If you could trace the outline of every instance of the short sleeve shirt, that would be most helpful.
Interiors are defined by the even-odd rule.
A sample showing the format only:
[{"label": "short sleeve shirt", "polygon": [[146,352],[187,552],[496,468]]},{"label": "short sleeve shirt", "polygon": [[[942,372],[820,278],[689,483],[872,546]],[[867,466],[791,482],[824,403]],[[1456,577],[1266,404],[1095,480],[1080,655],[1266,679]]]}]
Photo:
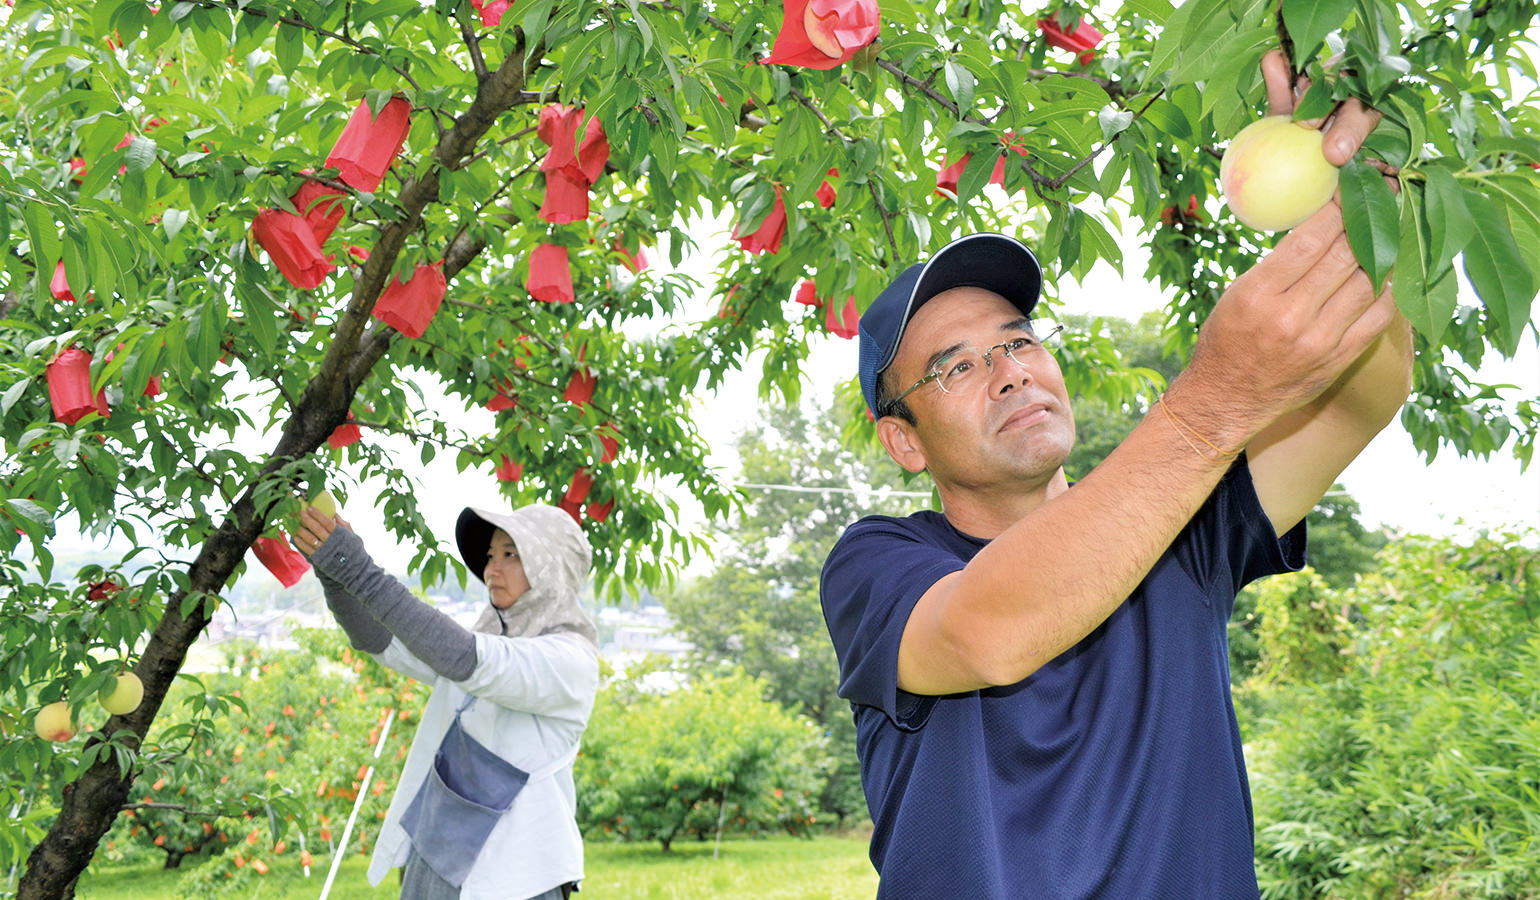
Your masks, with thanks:
[{"label": "short sleeve shirt", "polygon": [[[939,697],[914,696],[897,688],[898,647],[916,600],[939,578],[962,569],[987,542],[959,532],[939,513],[867,517],[848,527],[824,564],[820,598],[840,663],[839,693],[853,705],[864,790],[875,826],[869,854],[880,875],[879,900],[949,897],[1052,900],[1075,898],[1257,898],[1250,799],[1238,727],[1230,693],[1226,625],[1239,589],[1257,577],[1300,568],[1304,562],[1304,524],[1278,539],[1264,514],[1242,457],[1132,594],[1089,636],[1017,684]],[[1023,575],[1055,561],[1024,559]]]}]

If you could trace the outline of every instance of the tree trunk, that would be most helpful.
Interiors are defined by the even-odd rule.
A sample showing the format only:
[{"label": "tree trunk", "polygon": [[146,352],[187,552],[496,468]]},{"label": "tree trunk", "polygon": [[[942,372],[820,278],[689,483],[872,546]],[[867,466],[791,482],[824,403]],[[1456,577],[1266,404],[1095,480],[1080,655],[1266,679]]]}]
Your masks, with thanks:
[{"label": "tree trunk", "polygon": [[[204,595],[183,614],[184,590],[172,594],[135,670],[145,687],[141,706],[125,716],[113,716],[87,747],[127,728],[126,745],[137,752],[191,646],[210,621],[217,596],[269,520],[270,511],[257,509],[255,490],[291,461],[312,453],[345,418],[356,391],[388,347],[396,331],[384,326],[365,331],[374,305],[408,236],[420,223],[423,210],[439,198],[438,167],[430,167],[422,179],[408,179],[397,201],[405,214],[384,227],[355,284],[352,299],[334,331],[332,344],[321,366],[300,397],[273,453],[228,513],[218,530],[206,540],[188,573],[192,592]],[[45,837],[31,853],[16,895],[17,900],[64,900],[73,896],[74,885],[129,795],[135,772],[122,773],[110,752],[63,789],[60,811]],[[450,169],[472,153],[481,136],[518,100],[525,82],[525,49],[521,38],[496,71],[483,79],[473,102],[441,138],[433,153],[439,164]],[[451,278],[485,248],[482,240],[455,240],[446,249],[444,275]]]},{"label": "tree trunk", "polygon": [[[61,897],[88,864],[101,838],[109,829],[128,796],[135,773],[120,772],[115,755],[108,753],[63,790],[60,811],[43,841],[29,855],[27,869],[18,886],[17,900],[54,900]],[[125,728],[129,733],[125,743],[137,752],[191,646],[211,619],[213,603],[203,600],[193,603],[184,617],[181,606],[188,593],[179,591],[168,598],[166,610],[155,628],[135,670],[145,687],[140,706],[127,715],[115,716],[87,744],[88,748]],[[215,597],[265,526],[265,516],[258,516],[253,499],[255,482],[237,502],[218,531],[206,541],[189,572],[193,590]],[[283,445],[311,441],[309,450],[314,450],[334,426],[344,421],[351,390],[346,400],[322,410],[316,401],[311,412],[302,404],[279,444],[280,450],[263,469],[258,483],[284,464]]]}]

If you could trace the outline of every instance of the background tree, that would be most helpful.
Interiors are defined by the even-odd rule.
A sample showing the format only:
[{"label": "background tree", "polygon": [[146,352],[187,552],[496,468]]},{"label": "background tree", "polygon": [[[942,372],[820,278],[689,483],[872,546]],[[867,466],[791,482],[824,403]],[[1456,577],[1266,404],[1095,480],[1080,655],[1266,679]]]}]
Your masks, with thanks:
[{"label": "background tree", "polygon": [[663,599],[679,633],[692,644],[691,670],[708,672],[738,667],[764,681],[771,701],[796,710],[823,728],[833,754],[817,807],[840,822],[865,815],[850,706],[836,695],[840,674],[819,601],[819,579],[825,557],[846,525],[872,512],[901,516],[929,505],[926,499],[892,494],[924,491],[926,481],[910,483],[874,441],[842,443],[849,408],[837,406],[831,411],[785,407],[768,410],[764,424],[741,435],[736,445],[740,461],[739,483],[747,485],[745,502],[729,516],[723,530],[715,570]]},{"label": "background tree", "polygon": [[587,834],[628,841],[658,841],[665,852],[681,837],[704,839],[721,832],[805,834],[817,821],[816,795],[829,749],[815,724],[764,698],[765,685],[740,671],[717,675],[697,675],[673,689],[656,691],[645,688],[645,679],[613,680],[602,689],[575,770],[579,801],[578,821]]},{"label": "background tree", "polygon": [[1540,761],[1540,641],[1534,628],[1540,612],[1540,572],[1532,533],[1483,535],[1466,545],[1423,537],[1400,538],[1385,547],[1380,570],[1339,591],[1306,574],[1273,580],[1261,666],[1239,697],[1250,714],[1251,779],[1256,802],[1258,871],[1264,897],[1281,899],[1331,896],[1506,898],[1533,894],[1540,872],[1532,847],[1537,796],[1533,776]]},{"label": "background tree", "polygon": [[[1259,55],[1277,42],[1316,80],[1305,113],[1355,93],[1389,114],[1371,149],[1402,170],[1399,201],[1361,165],[1346,172],[1349,233],[1376,274],[1397,262],[1396,296],[1421,335],[1416,390],[1403,419],[1424,452],[1490,453],[1507,441],[1527,460],[1540,411],[1464,374],[1488,346],[1511,355],[1528,325],[1540,239],[1535,108],[1521,95],[1534,2],[1319,3],[1302,0],[1141,0],[1095,10],[1097,39],[1079,39],[1078,4],[895,6],[849,32],[871,42],[788,64],[761,64],[786,31],[796,44],[803,6],[655,2],[320,0],[110,0],[90,5],[21,0],[3,14],[0,189],[3,490],[0,571],[13,600],[0,615],[7,697],[19,717],[62,695],[81,710],[102,669],[79,670],[93,648],[128,657],[147,690],[137,711],[105,721],[82,746],[46,747],[13,737],[0,750],[0,771],[45,769],[64,790],[49,834],[29,856],[21,897],[64,896],[129,795],[150,728],[187,653],[258,537],[276,538],[297,490],[376,477],[388,486],[374,504],[400,539],[421,546],[411,565],[429,584],[460,565],[428,534],[409,480],[388,452],[365,441],[318,453],[347,422],[411,437],[425,459],[447,450],[457,466],[497,467],[512,499],[562,501],[590,526],[602,571],[621,581],[655,581],[686,561],[699,539],[681,533],[658,479],[683,484],[716,516],[730,503],[706,467],[685,399],[764,346],[767,387],[794,394],[807,341],[876,293],[897,267],[961,230],[995,226],[1030,236],[1049,268],[1051,309],[1064,282],[1121,257],[1112,233],[1125,212],[1151,229],[1155,280],[1175,288],[1174,322],[1199,323],[1222,287],[1271,241],[1237,225],[1210,202],[1220,143],[1260,108]],[[697,287],[679,276],[621,272],[649,240],[682,259],[690,217],[732,217],[740,248],[722,259],[709,290],[723,302],[707,319],[655,330]],[[110,575],[123,589],[105,601],[53,568],[47,541],[57,519],[73,514],[83,530],[132,544]],[[1126,397],[1139,383],[1083,342],[1063,357],[1077,385]],[[837,315],[788,311],[793,290],[806,277]],[[1208,218],[1158,228],[1162,211],[1192,196]],[[1014,209],[978,200],[1002,159],[1000,182],[1023,201]],[[91,377],[55,399],[48,394],[48,365]],[[492,425],[460,426],[453,415],[486,403],[500,409]],[[231,449],[228,438],[247,425],[264,435],[265,451]],[[1455,264],[1475,288],[1481,308],[1457,307]],[[396,308],[413,299],[441,305],[426,326]],[[607,135],[608,159],[600,169],[595,119]]]}]

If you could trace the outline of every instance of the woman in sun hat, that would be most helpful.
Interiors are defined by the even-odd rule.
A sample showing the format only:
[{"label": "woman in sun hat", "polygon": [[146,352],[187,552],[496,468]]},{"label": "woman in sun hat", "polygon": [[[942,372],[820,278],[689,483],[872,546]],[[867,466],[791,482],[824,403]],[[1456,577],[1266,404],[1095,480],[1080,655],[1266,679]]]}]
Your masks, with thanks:
[{"label": "woman in sun hat", "polygon": [[354,647],[433,687],[368,869],[370,883],[378,885],[390,868],[405,866],[401,896],[413,900],[557,900],[569,896],[583,876],[583,848],[576,822],[572,764],[594,703],[598,680],[597,629],[579,605],[579,595],[591,566],[591,548],[574,519],[555,506],[531,505],[505,513],[466,507],[456,524],[456,542],[467,567],[487,588],[489,604],[469,631],[419,599],[374,562],[347,523],[308,506],[302,513],[295,543],[311,560],[332,612]]}]

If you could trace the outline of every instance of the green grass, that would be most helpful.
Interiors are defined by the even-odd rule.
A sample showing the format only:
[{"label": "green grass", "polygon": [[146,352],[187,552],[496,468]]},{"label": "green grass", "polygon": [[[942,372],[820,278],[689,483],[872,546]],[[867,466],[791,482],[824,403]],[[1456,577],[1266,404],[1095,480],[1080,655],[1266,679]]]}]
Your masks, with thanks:
[{"label": "green grass", "polygon": [[[807,840],[785,837],[762,840],[732,839],[723,841],[719,858],[713,858],[714,843],[676,843],[669,853],[662,853],[656,845],[588,843],[586,866],[588,877],[579,896],[583,900],[814,900],[865,900],[875,895],[876,876],[867,858],[867,839],[863,836],[828,836]],[[181,870],[163,870],[159,864],[93,866],[80,881],[76,895],[81,900],[173,900],[179,880],[189,863]],[[287,854],[294,867],[274,864],[251,900],[316,900],[326,877],[325,868],[314,869],[309,879],[304,878],[291,854]],[[366,880],[367,859],[355,853],[343,862],[328,900],[394,900],[400,892],[394,873],[375,889]]]}]

